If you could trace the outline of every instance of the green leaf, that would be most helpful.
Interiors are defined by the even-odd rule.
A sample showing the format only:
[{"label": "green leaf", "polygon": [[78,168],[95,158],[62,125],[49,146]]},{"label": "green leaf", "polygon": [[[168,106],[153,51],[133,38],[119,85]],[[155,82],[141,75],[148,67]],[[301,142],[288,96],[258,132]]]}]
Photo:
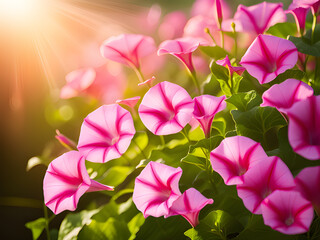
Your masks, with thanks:
[{"label": "green leaf", "polygon": [[230,86],[229,87],[228,82],[222,79],[217,79],[220,85],[221,91],[222,91],[224,95],[229,96],[233,95],[232,94]]},{"label": "green leaf", "polygon": [[60,226],[58,240],[76,240],[78,234],[81,230],[85,224],[89,224],[91,221],[91,217],[98,212],[99,212],[99,208],[94,210],[88,211],[84,210],[78,213],[70,213],[65,217]]},{"label": "green leaf", "polygon": [[125,155],[131,159],[135,158],[138,155],[148,146],[148,143],[149,141],[147,133],[143,131],[137,131],[132,141],[130,146],[126,152]]},{"label": "green leaf", "polygon": [[199,157],[189,154],[187,156],[181,159],[181,162],[189,164],[196,166],[202,170],[205,171],[206,169],[206,162],[207,160],[205,158]]},{"label": "green leaf", "polygon": [[277,84],[281,83],[286,80],[291,78],[301,80],[305,77],[305,73],[303,71],[291,69],[289,69],[283,73],[279,74],[272,82],[272,84]]},{"label": "green leaf", "polygon": [[219,83],[216,78],[213,74],[209,74],[209,75],[206,80],[202,83],[203,94],[209,94],[215,96],[220,92],[220,87]]},{"label": "green leaf", "polygon": [[24,225],[32,231],[33,240],[34,240],[38,239],[45,228],[46,226],[46,219],[44,218],[40,218],[33,221],[27,223]]},{"label": "green leaf", "polygon": [[111,217],[115,217],[114,218],[119,216],[119,207],[116,203],[115,201],[110,201],[110,202],[106,204],[95,213],[91,218],[98,222],[105,222],[106,220],[107,219]]},{"label": "green leaf", "polygon": [[265,150],[271,150],[277,147],[277,141],[275,141],[277,135],[277,130],[281,127],[287,124],[283,117],[275,108],[267,107],[255,107],[250,110],[245,112],[237,110],[232,110],[231,113],[234,120],[236,124],[236,130],[239,135],[245,136],[250,138],[256,141],[261,143]]},{"label": "green leaf", "polygon": [[104,179],[99,181],[100,182],[103,184],[104,184],[115,187],[122,183],[127,177],[134,169],[133,167],[125,166],[114,166],[107,170],[103,177],[104,177]]},{"label": "green leaf", "polygon": [[261,98],[256,92],[257,91],[251,90],[253,91],[238,93],[233,95],[229,98],[225,100],[225,101],[230,103],[234,105],[237,109],[243,112],[247,111],[253,108],[254,107],[258,106],[262,103],[262,99]]},{"label": "green leaf", "polygon": [[306,38],[300,38],[292,36],[289,36],[289,40],[293,42],[297,48],[299,52],[313,56],[320,57],[320,41],[317,42],[313,44],[311,44],[311,40]]},{"label": "green leaf", "polygon": [[114,218],[109,218],[104,222],[98,222],[94,220],[93,219],[89,225],[85,225],[79,233],[78,239],[81,240],[93,239],[98,240],[106,240],[104,239],[113,240],[128,240],[131,235],[126,223],[123,221],[118,220]]},{"label": "green leaf", "polygon": [[131,233],[129,240],[132,240],[136,238],[136,233],[139,231],[140,227],[144,224],[145,220],[145,219],[142,213],[138,213],[135,217],[134,216],[128,224],[128,227]]},{"label": "green leaf", "polygon": [[229,74],[227,68],[223,66],[216,64],[213,60],[210,65],[210,68],[212,73],[216,78],[217,80],[221,79],[220,80],[228,81],[229,77]]},{"label": "green leaf", "polygon": [[297,31],[297,28],[295,23],[285,22],[281,23],[278,23],[272,26],[268,29],[266,33],[271,34],[271,35],[286,39],[290,35],[296,35]]},{"label": "green leaf", "polygon": [[211,152],[213,149],[217,147],[224,138],[221,136],[214,136],[207,139],[203,139],[199,141],[195,144],[190,146],[189,151],[189,153],[191,153],[197,148],[204,148]]},{"label": "green leaf", "polygon": [[201,46],[199,47],[201,51],[210,57],[216,60],[226,57],[226,56],[228,53],[222,48],[218,46]]},{"label": "green leaf", "polygon": [[214,119],[212,125],[211,135],[216,136],[214,135],[219,135],[224,137],[226,132],[226,121],[222,118],[221,117],[218,121],[218,119]]}]

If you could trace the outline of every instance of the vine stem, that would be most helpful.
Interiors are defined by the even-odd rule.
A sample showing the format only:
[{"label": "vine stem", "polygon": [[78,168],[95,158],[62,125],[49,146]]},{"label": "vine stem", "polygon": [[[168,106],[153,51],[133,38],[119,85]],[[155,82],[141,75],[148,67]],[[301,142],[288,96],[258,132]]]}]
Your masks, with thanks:
[{"label": "vine stem", "polygon": [[311,41],[312,45],[314,42],[314,38],[315,30],[317,19],[317,14],[313,14],[313,19],[312,28]]},{"label": "vine stem", "polygon": [[50,232],[49,227],[49,223],[50,221],[48,217],[48,213],[47,208],[45,204],[43,204],[44,215],[45,219],[45,227],[47,235],[47,240],[51,240]]}]

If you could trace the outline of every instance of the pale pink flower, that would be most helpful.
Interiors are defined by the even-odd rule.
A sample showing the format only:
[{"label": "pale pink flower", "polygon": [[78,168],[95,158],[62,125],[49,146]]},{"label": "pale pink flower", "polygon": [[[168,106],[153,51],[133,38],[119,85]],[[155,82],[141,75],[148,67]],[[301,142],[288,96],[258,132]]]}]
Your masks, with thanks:
[{"label": "pale pink flower", "polygon": [[138,86],[143,86],[148,85],[146,86],[152,87],[154,79],[155,80],[156,79],[155,76],[152,76],[152,77],[141,83],[138,83]]},{"label": "pale pink flower", "polygon": [[312,160],[319,160],[320,158],[320,100],[320,96],[312,96],[294,104],[287,112],[289,119],[288,132],[288,136],[289,142],[294,151],[305,158]]},{"label": "pale pink flower", "polygon": [[154,4],[149,8],[143,8],[143,10],[139,13],[137,15],[138,18],[134,21],[137,21],[129,24],[135,27],[136,28],[136,32],[141,32],[148,35],[153,35],[156,31],[159,25],[161,17],[162,11],[161,6],[158,5],[160,4]]},{"label": "pale pink flower", "polygon": [[234,72],[235,72],[239,75],[241,76],[245,70],[245,68],[243,67],[238,67],[232,66],[228,56],[227,54],[225,58],[221,60],[217,60],[216,62],[218,65],[225,66],[229,71],[229,73],[232,80],[233,76]]},{"label": "pale pink flower", "polygon": [[239,5],[235,14],[234,19],[238,21],[241,25],[242,30],[246,32],[250,32],[256,34],[256,35],[264,33],[270,27],[277,23],[286,21],[286,15],[283,10],[282,3],[271,3],[263,2],[249,7],[247,7],[241,4]]},{"label": "pale pink flower", "polygon": [[263,103],[259,106],[268,106],[277,108],[280,111],[286,113],[287,110],[293,106],[293,104],[303,99],[305,99],[313,95],[313,90],[310,86],[303,82],[299,80],[293,79],[289,79],[279,84],[275,84],[262,94]]},{"label": "pale pink flower", "polygon": [[276,190],[263,201],[262,206],[262,214],[265,224],[269,226],[273,229],[282,233],[290,235],[299,234],[304,233],[308,231],[310,226],[313,219],[313,211],[312,204],[301,196],[299,192],[293,191],[286,191]]},{"label": "pale pink flower", "polygon": [[194,227],[198,225],[199,221],[198,217],[200,212],[206,205],[214,203],[212,199],[208,199],[202,195],[199,191],[193,188],[191,188],[187,190],[174,201],[170,209],[169,217],[170,216],[176,215],[180,215],[182,216]]},{"label": "pale pink flower", "polygon": [[[192,7],[192,16],[194,16],[201,15],[205,17],[215,19],[213,20],[218,19],[216,8],[216,0],[196,0],[193,6]],[[231,10],[227,3],[228,2],[224,0],[220,0],[221,7],[222,11],[222,15],[226,18],[229,18],[231,15]]]},{"label": "pale pink flower", "polygon": [[99,183],[90,179],[85,166],[85,159],[78,151],[70,151],[53,160],[49,165],[44,178],[43,183],[44,200],[47,207],[51,209],[56,215],[65,210],[74,211],[77,207],[78,201],[83,194],[87,192],[107,190],[108,191],[113,190],[113,188]]},{"label": "pale pink flower", "polygon": [[123,34],[111,37],[104,42],[101,47],[101,52],[102,56],[113,61],[128,65],[135,68],[140,68],[140,62],[141,58],[149,55],[156,51],[155,43],[153,39],[147,36],[135,34]]},{"label": "pale pink flower", "polygon": [[289,169],[283,161],[279,157],[273,156],[275,157],[267,157],[261,160],[247,171],[243,179],[243,184],[237,185],[238,196],[242,199],[244,204],[248,210],[255,214],[262,214],[261,205],[262,201],[274,191],[277,190],[291,190],[295,188],[294,180],[292,174]]},{"label": "pale pink flower", "polygon": [[306,16],[308,12],[309,9],[308,8],[298,7],[296,4],[292,3],[289,7],[289,8],[286,12],[286,13],[290,13],[294,16],[296,23],[298,31],[302,36],[303,33],[305,28]]},{"label": "pale pink flower", "polygon": [[314,167],[309,167],[302,170],[295,178],[295,182],[297,186],[298,191],[301,193],[304,198],[311,202],[317,213],[320,214],[320,166],[316,166]]},{"label": "pale pink flower", "polygon": [[211,163],[213,170],[219,173],[222,177],[226,185],[242,184],[244,180],[245,175],[249,169],[262,159],[266,158],[267,156],[260,144],[261,143],[256,142],[249,138],[242,136],[235,136],[226,138],[222,141],[218,147],[211,151],[210,158]]},{"label": "pale pink flower", "polygon": [[169,214],[169,210],[173,203],[181,194],[179,187],[179,181],[182,174],[181,168],[175,168],[159,163],[151,161],[142,171],[136,179],[132,198],[138,210],[142,212],[145,218],[149,216],[159,217],[162,216],[166,216]]},{"label": "pale pink flower", "polygon": [[88,161],[103,163],[113,159],[119,158],[128,148],[135,133],[135,129],[131,115],[128,111],[116,104],[109,105],[103,105],[91,113],[85,118],[81,128],[78,145],[79,151],[85,156]]},{"label": "pale pink flower", "polygon": [[206,137],[208,138],[210,137],[211,127],[215,114],[225,109],[226,107],[225,96],[217,97],[210,95],[201,95],[197,97],[196,96],[193,100],[194,102],[194,106],[193,117],[199,122],[202,129]]},{"label": "pale pink flower", "polygon": [[259,35],[253,42],[242,58],[240,64],[245,67],[249,74],[256,78],[261,84],[267,83],[273,80],[280,74],[294,67],[296,63],[298,58],[298,54],[297,49],[291,41],[277,37],[273,36],[265,35]]},{"label": "pale pink flower", "polygon": [[129,98],[121,100],[117,100],[116,103],[118,104],[122,104],[127,106],[131,108],[134,108],[140,99],[140,96],[136,96],[136,97]]},{"label": "pale pink flower", "polygon": [[190,72],[194,72],[194,69],[192,61],[192,53],[198,48],[200,44],[198,40],[193,38],[189,38],[185,37],[187,38],[180,38],[172,40],[167,40],[161,43],[158,50],[158,55],[160,56],[164,54],[170,54],[178,58],[190,71]]},{"label": "pale pink flower", "polygon": [[175,11],[166,15],[163,20],[160,26],[159,27],[158,33],[160,37],[161,40],[175,39],[176,38],[182,37],[184,27],[187,21],[187,19],[185,13],[181,11]]},{"label": "pale pink flower", "polygon": [[114,102],[117,98],[122,97],[126,86],[125,80],[121,71],[116,74],[112,74],[109,70],[109,66],[107,64],[94,68],[86,68],[80,69],[73,71],[66,75],[66,85],[62,88],[60,94],[60,98],[67,99],[78,96],[89,96],[93,98],[97,99],[106,104]]},{"label": "pale pink flower", "polygon": [[146,127],[153,133],[157,135],[166,135],[176,133],[183,129],[189,122],[191,119],[194,105],[192,100],[190,96],[186,90],[178,85],[170,82],[165,81],[158,84],[153,87],[145,94],[139,107],[139,113],[141,120]]}]

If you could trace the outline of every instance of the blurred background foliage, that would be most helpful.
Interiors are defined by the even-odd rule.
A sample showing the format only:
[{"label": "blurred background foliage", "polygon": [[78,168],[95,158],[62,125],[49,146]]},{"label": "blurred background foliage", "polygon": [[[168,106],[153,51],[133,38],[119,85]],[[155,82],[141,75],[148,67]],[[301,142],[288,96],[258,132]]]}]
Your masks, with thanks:
[{"label": "blurred background foliage", "polygon": [[[49,145],[58,144],[54,137],[56,128],[76,141],[78,137],[82,120],[90,111],[97,107],[97,101],[79,98],[68,100],[59,99],[59,90],[65,82],[64,78],[67,73],[85,65],[87,56],[84,47],[91,43],[89,50],[95,49],[96,53],[89,53],[98,55],[101,42],[112,34],[120,34],[124,29],[128,32],[136,30],[136,26],[129,25],[131,19],[137,17],[138,13],[155,3],[160,5],[164,14],[176,10],[189,11],[194,0],[124,0],[120,1],[98,0],[64,0],[69,3],[75,4],[82,12],[80,16],[75,15],[67,20],[60,20],[56,23],[67,33],[57,40],[57,46],[51,51],[44,51],[39,62],[39,49],[35,50],[32,44],[32,33],[19,28],[15,33],[12,26],[8,26],[6,22],[0,20],[1,37],[0,42],[0,103],[1,115],[0,119],[1,133],[1,154],[0,181],[1,185],[0,200],[1,222],[0,226],[2,239],[32,239],[31,231],[24,226],[25,223],[43,216],[43,203],[42,182],[46,168],[42,164],[26,172],[28,159],[34,156],[45,155]],[[238,4],[250,5],[262,2],[253,0],[234,1],[226,0],[235,9]],[[92,16],[96,17],[97,26],[86,26],[85,21]],[[92,193],[81,200],[79,207],[84,206],[91,197],[99,196]],[[119,29],[113,29],[109,32],[105,32],[104,23],[111,28],[119,24]],[[59,214],[55,221],[58,225],[67,213]],[[68,37],[73,37],[76,44],[71,43],[67,44]],[[282,1],[286,10],[291,1]],[[130,84],[127,93],[130,93]],[[104,18],[110,15],[110,19]],[[108,21],[113,21],[110,25]]]}]

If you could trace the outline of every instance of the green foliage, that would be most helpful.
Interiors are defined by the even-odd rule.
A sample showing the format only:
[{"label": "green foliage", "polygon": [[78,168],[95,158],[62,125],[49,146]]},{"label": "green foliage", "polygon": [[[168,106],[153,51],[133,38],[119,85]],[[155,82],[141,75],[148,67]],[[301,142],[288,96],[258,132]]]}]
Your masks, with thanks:
[{"label": "green foliage", "polygon": [[232,95],[231,97],[225,100],[225,101],[230,103],[234,105],[238,110],[244,112],[249,110],[253,108],[254,107],[258,106],[262,103],[262,99],[261,98],[256,92],[256,91],[253,90],[248,92],[243,92]]},{"label": "green foliage", "polygon": [[282,23],[278,23],[270,27],[267,31],[267,33],[272,35],[286,39],[290,35],[295,36],[297,32],[297,28],[295,23],[283,22]]},{"label": "green foliage", "polygon": [[216,60],[223,58],[227,55],[228,55],[227,51],[222,48],[218,46],[201,46],[199,47],[201,51],[210,57]]},{"label": "green foliage", "polygon": [[45,228],[46,226],[46,219],[44,218],[40,218],[33,221],[27,223],[24,225],[32,231],[33,240],[34,240],[38,239]]},{"label": "green foliage", "polygon": [[303,72],[299,70],[295,69],[288,69],[283,73],[279,74],[272,82],[272,84],[278,84],[286,80],[291,78],[301,80],[304,78],[306,74]]}]

